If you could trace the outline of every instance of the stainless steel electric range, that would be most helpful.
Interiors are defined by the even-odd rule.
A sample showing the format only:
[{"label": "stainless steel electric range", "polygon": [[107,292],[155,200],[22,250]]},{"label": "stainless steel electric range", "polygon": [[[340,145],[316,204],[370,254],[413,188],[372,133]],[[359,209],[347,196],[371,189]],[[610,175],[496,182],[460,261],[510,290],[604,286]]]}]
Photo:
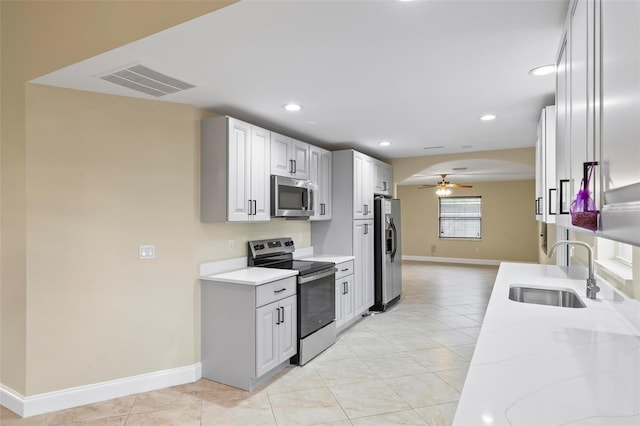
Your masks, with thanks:
[{"label": "stainless steel electric range", "polygon": [[297,277],[297,325],[298,347],[297,355],[291,358],[292,363],[300,365],[305,364],[333,344],[336,339],[335,314],[335,264],[331,262],[324,262],[297,260],[292,259],[295,248],[293,240],[287,237],[248,242],[248,265],[251,266],[295,270],[299,273]]}]

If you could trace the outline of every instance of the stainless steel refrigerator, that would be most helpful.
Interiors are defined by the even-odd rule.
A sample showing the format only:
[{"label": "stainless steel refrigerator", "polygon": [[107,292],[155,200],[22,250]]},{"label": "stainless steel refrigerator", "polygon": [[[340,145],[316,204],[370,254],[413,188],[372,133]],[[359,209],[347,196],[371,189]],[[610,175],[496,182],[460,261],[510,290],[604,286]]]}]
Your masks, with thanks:
[{"label": "stainless steel refrigerator", "polygon": [[400,200],[380,196],[375,198],[374,205],[374,255],[375,277],[375,302],[371,310],[383,312],[400,299],[402,292],[401,249],[401,229]]}]

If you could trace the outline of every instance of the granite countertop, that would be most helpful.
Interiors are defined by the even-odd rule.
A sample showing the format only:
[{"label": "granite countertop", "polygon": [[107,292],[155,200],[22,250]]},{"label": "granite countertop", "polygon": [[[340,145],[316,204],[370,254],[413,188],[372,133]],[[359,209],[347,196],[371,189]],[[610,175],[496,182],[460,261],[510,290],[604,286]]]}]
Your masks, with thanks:
[{"label": "granite countertop", "polygon": [[270,268],[254,267],[245,268],[223,273],[200,276],[200,280],[207,281],[212,281],[257,286],[289,277],[298,275],[298,271],[292,270]]},{"label": "granite countertop", "polygon": [[[564,424],[614,425],[640,424],[640,303],[626,298],[600,279],[598,284],[601,288],[596,300],[585,298],[585,273],[568,276],[566,268],[550,265],[503,263],[500,268],[460,399],[454,422],[455,425],[557,425]],[[587,308],[565,308],[515,302],[508,299],[509,287],[514,284],[527,285],[533,287],[558,287],[575,291]]]}]

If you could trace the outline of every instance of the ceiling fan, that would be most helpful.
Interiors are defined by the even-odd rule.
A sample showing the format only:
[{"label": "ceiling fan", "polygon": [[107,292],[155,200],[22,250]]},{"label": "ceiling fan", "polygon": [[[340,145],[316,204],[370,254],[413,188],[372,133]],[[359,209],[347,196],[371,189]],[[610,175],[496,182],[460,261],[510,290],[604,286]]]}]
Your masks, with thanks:
[{"label": "ceiling fan", "polygon": [[440,174],[442,180],[434,185],[421,185],[418,189],[432,188],[436,188],[436,194],[440,196],[446,196],[451,194],[451,188],[472,188],[472,185],[467,185],[451,183],[448,181],[446,179],[447,174]]}]

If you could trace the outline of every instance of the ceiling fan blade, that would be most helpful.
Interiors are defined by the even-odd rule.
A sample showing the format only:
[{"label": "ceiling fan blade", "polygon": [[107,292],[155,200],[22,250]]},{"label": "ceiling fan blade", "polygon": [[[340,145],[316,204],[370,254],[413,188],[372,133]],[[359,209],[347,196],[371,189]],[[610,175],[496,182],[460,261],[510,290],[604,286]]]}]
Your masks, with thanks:
[{"label": "ceiling fan blade", "polygon": [[453,188],[470,188],[474,187],[472,185],[456,184],[449,184],[448,187]]},{"label": "ceiling fan blade", "polygon": [[434,188],[438,186],[436,185],[422,185],[417,189],[421,189]]}]

